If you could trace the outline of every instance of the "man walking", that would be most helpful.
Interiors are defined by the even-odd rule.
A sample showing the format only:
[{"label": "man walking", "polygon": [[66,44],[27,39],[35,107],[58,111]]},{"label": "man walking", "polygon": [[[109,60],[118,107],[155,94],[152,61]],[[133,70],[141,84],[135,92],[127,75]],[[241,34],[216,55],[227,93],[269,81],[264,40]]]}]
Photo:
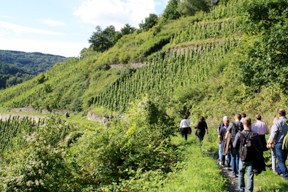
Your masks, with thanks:
[{"label": "man walking", "polygon": [[239,168],[239,148],[235,148],[233,147],[233,143],[236,137],[237,133],[243,130],[243,126],[241,122],[240,123],[241,118],[241,114],[236,114],[234,118],[235,118],[235,122],[231,123],[228,128],[227,133],[227,138],[230,133],[231,137],[231,158],[232,166],[233,176],[236,177],[237,177]]},{"label": "man walking", "polygon": [[286,123],[287,120],[286,115],[286,111],[283,109],[279,109],[278,112],[278,119],[273,125],[271,131],[270,137],[269,137],[267,146],[268,148],[272,148],[273,144],[275,144],[275,149],[276,155],[278,162],[278,166],[276,169],[276,171],[279,175],[282,174],[285,180],[288,180],[288,173],[287,168],[285,163],[287,158],[287,154],[288,154],[287,150],[282,150],[282,146],[285,135],[287,134],[288,126]]},{"label": "man walking", "polygon": [[[225,154],[224,156],[224,152],[225,148],[224,150],[225,138],[226,132],[229,125],[229,118],[226,116],[224,116],[223,119],[223,126],[219,125],[220,129],[218,134],[219,144],[219,152],[218,150],[219,156],[219,163],[222,167],[223,166],[225,165],[225,159],[226,159],[226,166],[227,168],[230,164],[230,157]],[[225,158],[225,156],[226,156],[228,157]]]},{"label": "man walking", "polygon": [[252,132],[251,129],[251,119],[247,117],[245,118],[244,118],[242,124],[243,122],[244,130],[242,131],[237,133],[235,139],[233,143],[233,147],[235,148],[239,148],[239,178],[238,176],[239,182],[239,191],[241,192],[245,192],[245,188],[244,175],[247,167],[247,191],[252,192],[254,187],[254,179],[253,164],[258,162],[254,162],[255,160],[255,155],[257,155],[257,151],[261,150],[262,149],[262,145],[257,133]]}]

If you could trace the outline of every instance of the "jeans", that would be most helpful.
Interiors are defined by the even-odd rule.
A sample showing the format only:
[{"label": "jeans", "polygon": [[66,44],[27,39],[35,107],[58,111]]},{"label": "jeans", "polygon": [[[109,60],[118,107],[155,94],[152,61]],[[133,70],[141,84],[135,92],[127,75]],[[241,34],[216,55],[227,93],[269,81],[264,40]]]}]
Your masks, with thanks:
[{"label": "jeans", "polygon": [[283,177],[286,179],[288,179],[288,173],[287,168],[285,163],[287,158],[287,151],[283,151],[282,148],[282,143],[277,143],[275,146],[276,158],[277,156],[278,164],[278,168],[277,166],[276,170],[278,174],[283,174]]},{"label": "jeans", "polygon": [[276,155],[275,148],[272,148],[271,151],[271,157],[272,169],[275,173],[276,171]]},{"label": "jeans", "polygon": [[225,160],[225,156],[223,155],[222,154],[224,146],[224,143],[220,143],[222,144],[219,144],[219,151],[218,149],[219,160],[222,165],[224,165]]},{"label": "jeans", "polygon": [[232,166],[231,165],[231,152],[230,151],[226,154],[225,159],[226,157],[226,162],[225,166],[228,167]]},{"label": "jeans", "polygon": [[245,185],[244,178],[246,167],[247,169],[247,185],[248,183],[247,190],[248,192],[252,192],[254,187],[254,174],[252,166],[254,164],[251,162],[242,162],[240,158],[239,163],[239,178],[238,176],[239,182],[239,191],[241,192],[245,192]]},{"label": "jeans", "polygon": [[239,170],[239,150],[235,148],[232,148],[231,151],[231,156],[232,166],[232,170],[234,174],[238,174]]}]

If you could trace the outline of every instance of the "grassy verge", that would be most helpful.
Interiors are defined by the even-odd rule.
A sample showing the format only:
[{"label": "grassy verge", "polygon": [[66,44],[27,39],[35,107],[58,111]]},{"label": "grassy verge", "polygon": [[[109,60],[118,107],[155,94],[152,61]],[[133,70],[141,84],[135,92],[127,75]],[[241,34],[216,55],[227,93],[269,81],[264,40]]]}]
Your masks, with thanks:
[{"label": "grassy verge", "polygon": [[267,192],[274,191],[280,191],[278,192],[284,191],[288,191],[288,182],[284,180],[282,176],[275,175],[271,170],[266,170],[266,171],[257,176],[254,176],[254,190],[257,191],[261,192],[263,191]]},{"label": "grassy verge", "polygon": [[183,152],[184,161],[179,164],[180,169],[173,171],[175,172],[170,173],[163,187],[160,191],[170,192],[199,191],[226,191],[227,185],[226,187],[227,180],[221,176],[221,172],[215,160],[209,155],[207,151],[207,147],[210,148],[210,144],[208,145],[206,144],[211,143],[210,138],[214,135],[207,135],[201,147],[195,136],[192,132],[192,134],[186,143],[180,136],[176,137],[174,142],[178,144],[180,149],[182,148]]}]

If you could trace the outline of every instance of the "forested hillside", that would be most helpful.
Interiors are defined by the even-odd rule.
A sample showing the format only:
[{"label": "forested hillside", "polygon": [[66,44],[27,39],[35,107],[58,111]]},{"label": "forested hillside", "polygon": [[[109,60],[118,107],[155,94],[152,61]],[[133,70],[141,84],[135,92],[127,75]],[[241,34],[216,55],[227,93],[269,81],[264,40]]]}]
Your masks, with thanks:
[{"label": "forested hillside", "polygon": [[64,61],[66,58],[62,56],[58,56],[54,55],[39,53],[33,52],[35,53],[27,53],[18,51],[0,50],[0,89],[8,87],[15,85],[32,78],[36,75],[49,69],[56,63]]},{"label": "forested hillside", "polygon": [[[20,120],[11,119],[5,122],[0,122],[0,143],[5,143],[1,148],[0,190],[5,191],[166,191],[230,191],[227,180],[221,174],[216,161],[210,157],[217,153],[218,143],[216,128],[224,115],[232,116],[236,113],[245,112],[249,117],[254,117],[255,113],[260,113],[270,126],[277,108],[287,108],[287,83],[288,57],[286,53],[288,46],[288,25],[287,20],[288,2],[280,0],[235,0],[210,1],[200,1],[208,3],[203,7],[193,4],[193,10],[189,10],[177,0],[170,0],[166,9],[153,25],[142,23],[141,27],[121,36],[104,49],[95,49],[96,44],[91,37],[91,48],[82,50],[80,58],[70,58],[54,66],[49,70],[28,81],[0,91],[0,104],[4,112],[14,108],[31,107],[35,109],[60,110],[70,111],[72,116],[64,120],[52,113],[50,119],[31,124],[28,119]],[[190,122],[196,122],[199,116],[205,116],[209,126],[209,132],[200,147],[193,133],[186,144],[183,138],[178,137],[177,127],[182,115],[191,113]],[[255,187],[259,191],[286,191],[288,185],[269,170],[256,178]],[[88,112],[93,112],[99,116],[114,115],[106,124],[85,120]],[[270,153],[266,151],[264,160],[269,162]],[[95,35],[102,35],[101,29],[97,28]],[[118,35],[111,26],[109,30]],[[195,2],[188,0],[184,3]]]}]

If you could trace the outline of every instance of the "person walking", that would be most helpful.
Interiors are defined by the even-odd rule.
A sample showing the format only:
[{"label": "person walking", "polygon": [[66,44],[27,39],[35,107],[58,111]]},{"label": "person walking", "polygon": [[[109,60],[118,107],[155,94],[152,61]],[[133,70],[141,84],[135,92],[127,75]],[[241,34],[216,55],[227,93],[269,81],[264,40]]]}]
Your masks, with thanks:
[{"label": "person walking", "polygon": [[[225,165],[225,158],[226,154],[224,154],[224,153],[225,139],[226,132],[229,125],[229,120],[228,116],[224,116],[223,119],[223,126],[220,127],[218,135],[219,143],[219,148],[218,152],[219,158],[219,163],[222,167],[223,166]],[[228,156],[227,155],[226,161],[226,163],[227,161],[226,166],[228,167],[230,163],[229,161],[230,161]]]},{"label": "person walking", "polygon": [[239,170],[239,150],[238,145],[235,149],[233,146],[233,143],[235,139],[238,132],[242,130],[243,130],[243,126],[241,121],[241,114],[236,114],[234,118],[235,121],[232,123],[230,123],[228,128],[226,136],[227,138],[230,133],[231,140],[230,138],[230,146],[231,156],[231,160],[233,175],[235,177],[237,177]]},{"label": "person walking", "polygon": [[[267,143],[267,148],[270,148],[271,154],[271,167],[273,172],[276,173],[277,173],[276,168],[276,156],[275,145],[274,143],[269,145]],[[277,122],[278,118],[279,117],[275,117],[273,120],[273,124],[271,125],[273,125]],[[272,130],[272,127],[274,126],[272,126],[270,130]]]},{"label": "person walking", "polygon": [[269,149],[265,146],[267,145],[265,135],[268,134],[269,134],[269,130],[267,126],[261,119],[262,119],[261,115],[257,114],[255,115],[256,121],[257,122],[253,124],[252,129],[253,132],[257,133],[262,143],[263,149],[263,151],[265,151]]},{"label": "person walking", "polygon": [[258,156],[257,151],[263,148],[259,137],[258,138],[258,134],[251,131],[251,120],[249,117],[245,117],[242,122],[244,129],[243,131],[237,133],[233,145],[234,148],[239,148],[239,178],[238,176],[239,184],[239,190],[240,192],[244,192],[245,190],[245,186],[244,177],[246,169],[247,169],[247,190],[248,192],[252,192],[254,187],[254,179],[253,164],[256,163],[257,165],[257,161],[255,161],[255,156]]},{"label": "person walking", "polygon": [[283,109],[279,109],[277,113],[278,117],[278,120],[273,124],[270,135],[268,141],[267,146],[268,148],[272,148],[273,144],[275,144],[275,151],[278,162],[278,165],[276,169],[277,174],[281,175],[282,174],[284,179],[287,180],[288,180],[288,173],[287,168],[285,163],[287,158],[288,151],[286,150],[282,150],[282,146],[284,138],[287,133],[288,129],[286,114],[286,111]]},{"label": "person walking", "polygon": [[184,115],[184,119],[181,120],[179,127],[181,134],[185,139],[187,142],[187,140],[189,129],[191,129],[190,124],[190,122],[188,118],[189,118],[189,115]]},{"label": "person walking", "polygon": [[201,144],[201,142],[202,142],[204,138],[204,136],[206,131],[208,135],[208,127],[204,117],[202,115],[199,119],[199,121],[195,127],[196,129],[195,135],[197,136]]}]

